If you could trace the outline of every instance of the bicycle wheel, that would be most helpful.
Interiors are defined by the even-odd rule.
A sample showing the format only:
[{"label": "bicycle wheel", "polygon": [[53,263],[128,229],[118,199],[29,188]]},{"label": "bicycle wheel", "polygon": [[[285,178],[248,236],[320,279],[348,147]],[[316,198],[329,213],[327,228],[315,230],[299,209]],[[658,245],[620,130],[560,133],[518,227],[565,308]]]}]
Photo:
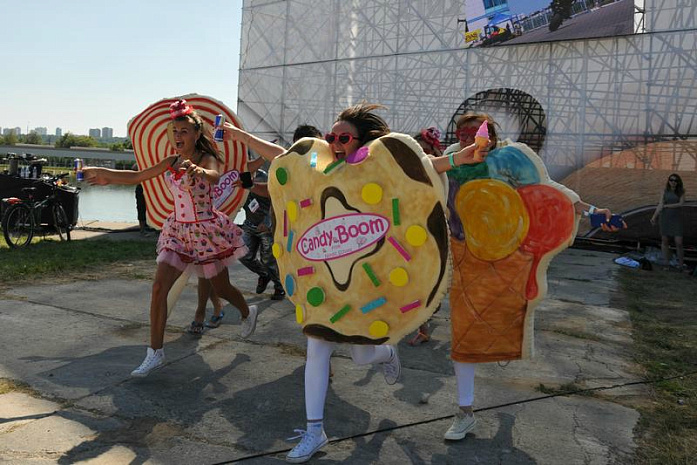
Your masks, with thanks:
[{"label": "bicycle wheel", "polygon": [[3,218],[2,223],[3,231],[6,242],[12,248],[18,248],[28,245],[32,240],[34,233],[35,222],[30,208],[24,204],[15,204],[8,208]]},{"label": "bicycle wheel", "polygon": [[69,226],[67,215],[62,205],[58,204],[54,204],[52,207],[52,214],[54,223],[54,227],[57,234],[58,234],[61,241],[65,240],[69,241],[71,240],[70,233],[70,224]]}]

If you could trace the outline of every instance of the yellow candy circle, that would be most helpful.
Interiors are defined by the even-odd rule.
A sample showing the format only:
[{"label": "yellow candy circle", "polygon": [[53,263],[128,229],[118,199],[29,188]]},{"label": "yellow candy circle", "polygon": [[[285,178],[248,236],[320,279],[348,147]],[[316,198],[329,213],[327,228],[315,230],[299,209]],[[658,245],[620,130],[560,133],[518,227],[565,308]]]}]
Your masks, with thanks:
[{"label": "yellow candy circle", "polygon": [[403,268],[399,267],[392,270],[389,274],[389,279],[392,284],[398,287],[402,287],[409,283],[409,277],[407,271]]},{"label": "yellow candy circle", "polygon": [[272,252],[273,256],[277,259],[282,255],[283,251],[283,249],[280,244],[276,243],[275,242],[272,246]]},{"label": "yellow candy circle", "polygon": [[298,213],[298,209],[297,204],[293,201],[288,201],[286,205],[286,209],[289,221],[294,222],[296,221]]},{"label": "yellow candy circle", "polygon": [[372,205],[376,204],[380,202],[382,198],[383,192],[382,188],[376,183],[368,183],[363,186],[361,194],[363,201],[367,203]]},{"label": "yellow candy circle", "polygon": [[406,239],[409,244],[417,247],[423,245],[426,241],[428,237],[428,234],[424,228],[418,225],[412,225],[407,228],[406,235]]},{"label": "yellow candy circle", "polygon": [[298,324],[302,324],[304,320],[304,311],[301,305],[296,305],[295,311],[296,317],[296,321]]},{"label": "yellow candy circle", "polygon": [[506,257],[518,249],[527,234],[529,227],[529,215],[522,199],[518,193],[506,183],[491,179],[480,179],[467,182],[462,186],[455,199],[455,208],[462,221],[468,248],[476,258],[487,261],[495,261]]},{"label": "yellow candy circle", "polygon": [[378,320],[373,322],[369,327],[369,333],[372,337],[377,338],[381,338],[386,336],[389,330],[389,326],[383,321]]}]

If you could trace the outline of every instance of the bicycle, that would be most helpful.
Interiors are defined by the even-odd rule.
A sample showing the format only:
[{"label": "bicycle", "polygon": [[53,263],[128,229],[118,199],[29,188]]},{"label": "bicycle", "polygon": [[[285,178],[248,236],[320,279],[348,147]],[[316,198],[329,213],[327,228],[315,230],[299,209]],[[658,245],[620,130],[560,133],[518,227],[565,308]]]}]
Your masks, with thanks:
[{"label": "bicycle", "polygon": [[[36,233],[51,230],[58,234],[61,241],[70,241],[72,225],[68,219],[67,215],[56,194],[59,188],[59,181],[70,174],[68,172],[46,179],[50,185],[51,189],[50,194],[41,200],[35,200],[36,187],[26,187],[21,189],[27,196],[26,200],[15,197],[6,198],[1,200],[6,206],[5,213],[2,219],[2,226],[5,239],[10,248],[19,248],[28,245]],[[51,208],[51,214],[47,229],[42,226],[42,212],[44,208]]]}]

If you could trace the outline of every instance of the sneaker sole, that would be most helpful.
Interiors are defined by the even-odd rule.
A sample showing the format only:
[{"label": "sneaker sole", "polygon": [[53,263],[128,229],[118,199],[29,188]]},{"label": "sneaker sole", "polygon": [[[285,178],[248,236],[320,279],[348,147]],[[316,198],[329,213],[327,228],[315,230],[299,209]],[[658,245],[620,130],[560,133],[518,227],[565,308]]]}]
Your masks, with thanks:
[{"label": "sneaker sole", "polygon": [[328,443],[328,437],[309,454],[305,456],[298,457],[292,458],[286,456],[286,462],[291,463],[304,463],[310,460],[314,454],[318,452],[318,451]]},{"label": "sneaker sole", "polygon": [[131,372],[131,377],[138,378],[144,378],[154,371],[158,370],[164,367],[164,364],[156,367],[152,369],[145,373],[137,373]]}]

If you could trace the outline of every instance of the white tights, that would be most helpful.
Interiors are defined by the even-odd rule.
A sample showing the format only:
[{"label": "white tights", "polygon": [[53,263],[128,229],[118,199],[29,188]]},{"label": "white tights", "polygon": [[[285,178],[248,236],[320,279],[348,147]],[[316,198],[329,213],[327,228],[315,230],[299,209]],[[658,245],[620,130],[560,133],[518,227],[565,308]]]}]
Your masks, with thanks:
[{"label": "white tights", "polygon": [[[305,394],[306,414],[308,420],[322,420],[329,379],[330,358],[337,344],[310,337],[308,337],[306,366],[305,371]],[[374,363],[381,363],[389,361],[393,353],[393,346],[385,345],[374,346],[370,345],[350,345],[351,359],[358,365],[364,365]]]},{"label": "white tights", "polygon": [[453,361],[457,381],[458,399],[458,405],[462,407],[472,406],[474,398],[474,386],[475,364],[471,363],[464,363]]}]

